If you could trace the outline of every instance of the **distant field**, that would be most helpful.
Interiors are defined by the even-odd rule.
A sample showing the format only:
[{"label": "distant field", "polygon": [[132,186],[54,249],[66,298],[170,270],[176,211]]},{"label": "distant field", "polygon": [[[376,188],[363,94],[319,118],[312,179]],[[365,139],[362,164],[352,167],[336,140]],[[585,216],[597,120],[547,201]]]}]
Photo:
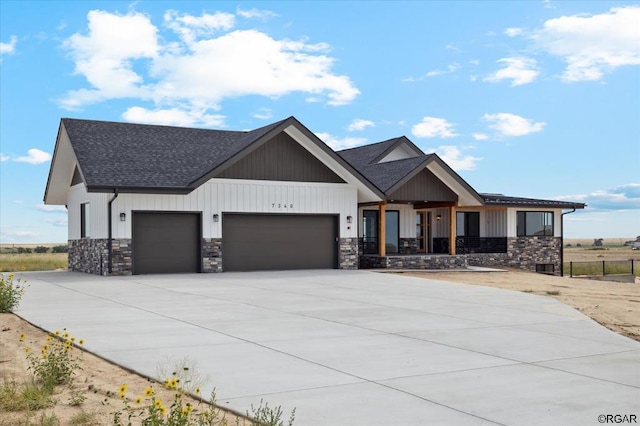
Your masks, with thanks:
[{"label": "distant field", "polygon": [[[33,253],[33,250],[37,247],[47,247],[50,252],[52,247],[65,245],[65,243],[52,243],[44,244],[0,244],[0,272],[19,272],[23,270],[28,271],[38,271],[67,269],[67,253]],[[25,249],[30,249],[32,253],[19,253],[15,252],[20,248]]]}]

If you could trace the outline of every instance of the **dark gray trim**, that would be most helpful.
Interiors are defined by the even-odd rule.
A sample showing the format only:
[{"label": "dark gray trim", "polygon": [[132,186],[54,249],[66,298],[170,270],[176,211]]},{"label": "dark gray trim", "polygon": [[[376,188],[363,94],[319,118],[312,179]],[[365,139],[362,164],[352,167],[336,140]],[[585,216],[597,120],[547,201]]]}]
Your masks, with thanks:
[{"label": "dark gray trim", "polygon": [[114,189],[118,189],[120,193],[156,194],[171,194],[184,195],[190,193],[197,188],[155,187],[151,188],[147,187],[137,187],[115,186],[117,187],[109,186],[87,186],[87,192],[100,193],[112,193]]},{"label": "dark gray trim", "polygon": [[71,186],[73,186],[79,184],[84,182],[84,181],[77,165],[76,166],[72,177]]}]

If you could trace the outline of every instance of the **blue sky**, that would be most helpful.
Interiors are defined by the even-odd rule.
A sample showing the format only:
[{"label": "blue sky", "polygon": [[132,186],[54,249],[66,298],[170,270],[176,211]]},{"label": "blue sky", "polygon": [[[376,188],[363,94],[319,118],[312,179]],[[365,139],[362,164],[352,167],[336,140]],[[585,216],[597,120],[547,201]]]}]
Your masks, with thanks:
[{"label": "blue sky", "polygon": [[66,242],[66,214],[63,207],[43,205],[42,200],[60,118],[65,117],[241,130],[252,129],[293,115],[336,150],[406,135],[426,152],[436,152],[478,191],[528,197],[586,202],[588,209],[565,217],[565,238],[634,237],[640,232],[640,2],[556,1],[288,2],[40,1],[0,1],[0,243]]}]

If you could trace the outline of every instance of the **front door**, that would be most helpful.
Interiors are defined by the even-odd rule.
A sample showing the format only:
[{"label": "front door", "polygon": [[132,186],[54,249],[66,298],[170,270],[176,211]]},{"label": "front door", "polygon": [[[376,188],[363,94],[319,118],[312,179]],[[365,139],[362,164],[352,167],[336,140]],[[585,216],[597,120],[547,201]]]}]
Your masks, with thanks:
[{"label": "front door", "polygon": [[416,212],[416,228],[417,250],[418,253],[432,253],[431,244],[431,212]]}]

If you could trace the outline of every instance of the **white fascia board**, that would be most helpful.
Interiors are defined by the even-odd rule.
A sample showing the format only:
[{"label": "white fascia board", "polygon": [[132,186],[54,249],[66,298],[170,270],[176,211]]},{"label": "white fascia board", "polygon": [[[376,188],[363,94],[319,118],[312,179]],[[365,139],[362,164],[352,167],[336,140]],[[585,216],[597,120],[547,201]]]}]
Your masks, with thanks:
[{"label": "white fascia board", "polygon": [[44,200],[44,204],[53,205],[67,205],[67,199],[69,187],[72,180],[74,171],[77,163],[66,129],[61,124],[61,129],[51,164],[51,173],[46,192],[46,196]]},{"label": "white fascia board", "polygon": [[358,196],[358,203],[373,202],[383,201],[380,197],[365,184],[347,169],[339,163],[320,147],[316,143],[312,141],[294,126],[292,125],[283,130],[308,151],[322,162],[331,170],[347,183],[356,187]]},{"label": "white fascia board", "polygon": [[452,176],[447,171],[434,161],[432,161],[427,165],[427,169],[431,172],[454,192],[459,196],[458,204],[460,206],[480,206],[484,205],[456,179]]}]

